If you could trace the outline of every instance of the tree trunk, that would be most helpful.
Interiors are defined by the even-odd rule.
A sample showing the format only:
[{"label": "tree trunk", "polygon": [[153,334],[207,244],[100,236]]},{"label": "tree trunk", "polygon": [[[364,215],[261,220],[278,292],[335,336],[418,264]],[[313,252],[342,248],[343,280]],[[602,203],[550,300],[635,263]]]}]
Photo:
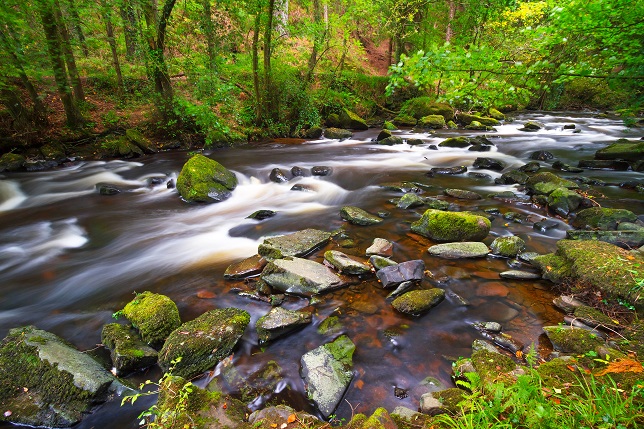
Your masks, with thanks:
[{"label": "tree trunk", "polygon": [[74,95],[78,101],[84,101],[85,99],[83,88],[76,64],[71,44],[70,36],[64,21],[61,10],[60,5],[58,0],[53,0],[53,14],[56,21],[56,25],[60,38],[61,46],[70,79],[73,87]]},{"label": "tree trunk", "polygon": [[448,19],[445,37],[445,42],[449,43],[453,37],[453,34],[452,23],[455,17],[456,3],[452,0],[448,2],[449,13],[448,11]]},{"label": "tree trunk", "polygon": [[13,120],[12,126],[15,131],[21,132],[29,130],[32,123],[29,111],[24,105],[14,91],[4,87],[0,92],[0,99],[7,109]]},{"label": "tree trunk", "polygon": [[258,10],[255,17],[253,30],[254,29],[252,45],[252,62],[253,82],[256,101],[256,122],[259,126],[263,120],[263,101],[262,92],[259,75],[259,57],[258,53],[259,49],[259,37],[261,22],[261,10]]},{"label": "tree trunk", "polygon": [[89,55],[88,47],[86,41],[80,22],[81,22],[77,7],[76,8],[75,0],[67,0],[68,6],[68,11],[71,17],[72,24],[82,50],[84,56],[86,59]]},{"label": "tree trunk", "polygon": [[67,121],[67,125],[71,128],[78,128],[82,126],[84,122],[77,105],[72,95],[69,85],[65,68],[65,63],[61,49],[60,38],[53,10],[51,8],[48,0],[38,0],[38,8],[45,34],[48,54],[51,62],[57,89],[65,111]]},{"label": "tree trunk", "polygon": [[311,54],[308,63],[308,67],[306,77],[306,82],[311,82],[315,67],[319,59],[318,56],[319,52],[326,37],[326,28],[322,32],[323,20],[323,12],[320,6],[320,0],[313,0],[313,44]]},{"label": "tree trunk", "polygon": [[211,0],[201,0],[202,6],[204,11],[202,21],[202,25],[207,44],[208,62],[209,71],[213,72],[217,69],[216,60],[216,36],[215,27],[212,19]]},{"label": "tree trunk", "polygon": [[138,46],[138,27],[137,18],[134,7],[131,2],[131,0],[122,0],[120,7],[120,13],[123,24],[126,48],[126,59],[129,61],[133,61],[136,57]]},{"label": "tree trunk", "polygon": [[117,79],[117,87],[118,95],[123,95],[124,91],[124,86],[118,54],[116,40],[114,34],[114,30],[112,22],[111,11],[110,7],[106,4],[105,0],[103,0],[103,14],[108,44],[109,44],[112,56],[112,60]]},{"label": "tree trunk", "polygon": [[274,7],[274,16],[276,21],[275,28],[280,37],[289,37],[288,25],[289,5],[289,0],[276,0]]},{"label": "tree trunk", "polygon": [[275,91],[273,87],[272,80],[271,62],[272,48],[273,16],[274,16],[275,0],[269,0],[267,15],[267,23],[264,32],[264,84],[265,100],[264,112],[273,119],[277,119],[278,114],[275,104],[274,95]]}]

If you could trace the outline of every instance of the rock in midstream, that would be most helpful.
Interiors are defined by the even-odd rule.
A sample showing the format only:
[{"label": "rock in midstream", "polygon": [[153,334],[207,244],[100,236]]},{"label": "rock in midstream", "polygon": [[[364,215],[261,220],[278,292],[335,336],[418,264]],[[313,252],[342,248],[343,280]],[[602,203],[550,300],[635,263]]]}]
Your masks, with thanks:
[{"label": "rock in midstream", "polygon": [[342,279],[327,267],[322,264],[310,260],[298,258],[286,258],[272,261],[265,268],[260,277],[261,279],[274,288],[282,292],[305,296],[310,296],[322,293],[345,285]]},{"label": "rock in midstream", "polygon": [[386,267],[381,268],[376,274],[383,288],[390,288],[398,285],[401,283],[408,281],[419,281],[423,279],[425,263],[421,260],[411,260],[413,261],[408,261]]},{"label": "rock in midstream", "polygon": [[265,315],[259,318],[256,323],[256,328],[260,343],[264,343],[285,335],[301,327],[311,323],[312,319],[311,313],[307,311],[294,311],[285,309],[281,307],[274,307]]},{"label": "rock in midstream", "polygon": [[341,273],[357,275],[366,274],[371,272],[371,267],[364,263],[354,260],[344,253],[334,250],[330,250],[324,253],[324,259]]},{"label": "rock in midstream", "polygon": [[371,246],[366,249],[366,255],[369,256],[375,255],[385,257],[389,257],[393,255],[393,244],[391,241],[381,238],[375,238]]},{"label": "rock in midstream", "polygon": [[259,245],[258,253],[269,261],[290,256],[303,256],[324,245],[330,240],[331,234],[326,232],[314,229],[306,229],[291,234],[266,238],[263,243]]},{"label": "rock in midstream", "polygon": [[454,243],[445,243],[432,246],[428,249],[429,254],[440,257],[449,259],[470,258],[478,258],[487,256],[490,250],[483,242],[456,242]]}]

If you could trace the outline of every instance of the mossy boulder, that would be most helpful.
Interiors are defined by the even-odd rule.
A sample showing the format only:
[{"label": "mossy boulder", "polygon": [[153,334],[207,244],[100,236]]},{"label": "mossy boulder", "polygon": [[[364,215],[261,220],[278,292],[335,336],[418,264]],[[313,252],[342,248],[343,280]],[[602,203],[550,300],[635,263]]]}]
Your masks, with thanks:
[{"label": "mossy boulder", "polygon": [[69,427],[79,422],[90,410],[93,405],[105,401],[111,390],[120,386],[113,376],[88,355],[80,352],[54,334],[30,326],[11,329],[0,345],[0,402],[2,409],[0,420],[25,425],[41,427]]},{"label": "mossy boulder", "polygon": [[377,142],[381,145],[391,146],[396,145],[403,144],[404,142],[402,138],[398,136],[392,136],[394,135],[387,137],[380,140]]},{"label": "mossy boulder", "polygon": [[465,148],[471,146],[472,142],[470,138],[462,136],[458,137],[451,137],[446,139],[438,144],[439,147],[462,148]]},{"label": "mossy boulder", "polygon": [[477,115],[473,115],[462,113],[457,116],[457,118],[461,123],[465,125],[469,125],[475,121],[479,123],[484,126],[495,126],[499,124],[499,121],[493,118],[489,117],[484,117]]},{"label": "mossy boulder", "polygon": [[537,131],[545,127],[542,123],[535,121],[529,121],[525,123],[524,123],[523,127],[518,129],[521,131],[527,131],[532,132]]},{"label": "mossy boulder", "polygon": [[429,115],[439,115],[443,117],[445,121],[451,121],[454,117],[454,111],[452,107],[444,103],[438,103],[434,101],[429,97],[417,97],[406,101],[402,106],[399,114],[413,117],[418,120]]},{"label": "mossy boulder", "polygon": [[408,115],[404,115],[400,114],[393,119],[393,122],[396,126],[401,127],[414,127],[417,123],[417,119],[412,116]]},{"label": "mossy boulder", "polygon": [[572,226],[579,229],[589,229],[612,230],[616,230],[618,225],[622,222],[637,222],[637,216],[629,210],[621,209],[614,209],[598,207],[592,207],[578,212],[575,218],[572,222]]},{"label": "mossy boulder", "polygon": [[444,242],[467,241],[480,241],[487,237],[491,227],[490,221],[484,217],[467,213],[455,212],[449,212],[440,210],[428,209],[417,222],[412,223],[411,228],[412,231],[435,241]]},{"label": "mossy boulder", "polygon": [[266,259],[270,261],[282,258],[296,256],[304,256],[327,244],[331,237],[330,233],[323,231],[309,228],[289,234],[267,238],[258,246],[258,254]]},{"label": "mossy boulder", "polygon": [[16,171],[22,168],[22,167],[26,161],[25,157],[19,154],[9,152],[4,154],[0,158],[0,172],[9,171]]},{"label": "mossy boulder", "polygon": [[341,140],[351,138],[354,134],[350,131],[345,129],[333,127],[329,127],[324,130],[324,136],[328,139],[337,139]]},{"label": "mossy boulder", "polygon": [[225,308],[208,311],[190,322],[184,323],[170,334],[159,354],[159,365],[165,373],[172,369],[172,374],[189,379],[194,377],[213,367],[220,361],[230,355],[234,347],[243,334],[250,321],[250,316],[247,311],[234,308]]},{"label": "mossy boulder", "polygon": [[547,203],[550,209],[560,216],[565,217],[578,208],[584,198],[578,193],[563,187],[559,187],[550,192],[547,198]]},{"label": "mossy boulder", "polygon": [[503,120],[505,119],[505,115],[501,112],[495,108],[489,108],[488,112],[488,116],[497,120],[498,121]]},{"label": "mossy boulder", "polygon": [[428,115],[419,119],[416,125],[417,127],[425,129],[439,129],[444,128],[446,124],[445,119],[442,115]]},{"label": "mossy boulder", "polygon": [[[478,121],[472,121],[472,122],[464,127],[466,130],[485,131],[492,131],[493,127],[485,125]],[[485,146],[481,147],[477,146],[477,150],[478,149],[482,151],[489,150],[489,147]],[[470,150],[474,150],[472,147]]]},{"label": "mossy boulder", "polygon": [[358,115],[356,113],[345,108],[340,112],[339,117],[340,127],[343,128],[359,130],[365,130],[369,128],[365,120]]},{"label": "mossy boulder", "polygon": [[40,151],[44,158],[49,160],[60,161],[64,160],[66,157],[66,155],[62,145],[52,143],[50,144],[46,144],[41,147]]},{"label": "mossy boulder", "polygon": [[566,238],[573,240],[600,241],[612,244],[620,247],[626,249],[638,248],[644,245],[644,228],[637,229],[612,231],[594,230],[570,230],[566,231]]},{"label": "mossy boulder", "polygon": [[532,175],[525,183],[528,190],[536,194],[548,195],[558,188],[574,189],[578,189],[579,187],[577,183],[562,178],[550,172],[543,172]]},{"label": "mossy boulder", "polygon": [[440,390],[432,393],[434,397],[440,401],[442,405],[443,409],[452,414],[455,415],[462,411],[462,402],[466,397],[467,393],[463,390],[458,388],[450,388],[448,389]]},{"label": "mossy boulder", "polygon": [[385,408],[380,407],[375,410],[372,415],[367,418],[366,416],[361,417],[355,416],[348,425],[346,429],[398,429],[397,425]]},{"label": "mossy boulder", "polygon": [[397,128],[392,122],[388,121],[384,121],[383,125],[383,129],[386,130],[392,131],[397,129]]},{"label": "mossy boulder", "polygon": [[176,188],[183,199],[188,202],[195,202],[210,203],[223,201],[231,196],[231,192],[237,187],[237,178],[233,173],[216,161],[199,154],[191,158],[184,164],[176,182]]},{"label": "mossy boulder", "polygon": [[362,209],[352,206],[345,206],[341,208],[340,213],[341,218],[353,224],[365,226],[379,224],[384,220],[377,216],[371,214]]},{"label": "mossy boulder", "polygon": [[344,253],[334,250],[330,250],[324,253],[324,260],[342,273],[347,274],[359,275],[366,274],[371,272],[371,267],[368,265],[359,261],[354,260]]},{"label": "mossy boulder", "polygon": [[590,331],[585,329],[573,327],[566,325],[560,326],[547,326],[543,328],[546,334],[556,350],[564,353],[579,354],[584,354],[590,351],[595,351],[597,347],[604,345],[604,341]]},{"label": "mossy boulder", "polygon": [[170,334],[173,331],[181,324],[178,309],[175,303],[167,296],[147,291],[136,295],[136,297],[126,305],[122,311],[123,315],[137,328],[143,340],[150,345],[158,345],[163,343]]},{"label": "mossy boulder", "polygon": [[390,130],[385,129],[381,130],[381,131],[376,138],[376,141],[380,141],[387,138],[392,136],[392,134]]},{"label": "mossy boulder", "polygon": [[296,311],[284,309],[281,307],[274,307],[265,315],[259,318],[255,324],[260,343],[264,343],[276,339],[304,326],[311,323],[312,319],[311,313],[306,311]]},{"label": "mossy boulder", "polygon": [[431,288],[433,289],[417,290],[407,292],[393,300],[391,304],[398,312],[416,316],[423,314],[443,301],[445,294],[445,290],[438,288]]},{"label": "mossy boulder", "polygon": [[644,142],[629,142],[625,143],[620,142],[609,145],[608,147],[598,150],[595,154],[595,158],[601,160],[610,160],[621,159],[631,161],[637,161],[644,158]]},{"label": "mossy boulder", "polygon": [[491,250],[482,242],[457,242],[455,243],[445,243],[432,246],[428,249],[428,254],[448,259],[475,258],[479,258],[487,256]]},{"label": "mossy boulder", "polygon": [[644,256],[620,248],[612,244],[599,241],[575,240],[559,240],[557,244],[557,253],[544,255],[534,258],[534,262],[542,271],[543,277],[556,283],[561,283],[565,282],[572,287],[574,293],[588,290],[601,292],[606,298],[623,300],[635,305],[640,305],[644,299],[638,291],[638,279],[644,278]]},{"label": "mossy boulder", "polygon": [[409,209],[425,205],[425,200],[419,196],[415,193],[405,193],[396,204],[397,208],[405,209]]},{"label": "mossy boulder", "polygon": [[482,349],[472,353],[470,360],[475,371],[481,378],[484,385],[488,385],[499,382],[514,382],[517,376],[513,373],[517,366],[514,361],[510,357],[503,354]]},{"label": "mossy boulder", "polygon": [[442,192],[446,195],[457,199],[466,200],[478,200],[483,199],[481,195],[473,191],[452,188],[448,188]]},{"label": "mossy boulder", "polygon": [[157,360],[158,352],[146,344],[132,327],[121,325],[114,322],[103,327],[101,335],[102,344],[110,351],[113,366],[117,375],[120,375],[146,368],[155,364]]},{"label": "mossy boulder", "polygon": [[355,345],[345,334],[330,342],[308,352],[301,357],[302,373],[308,396],[315,404],[324,418],[328,418],[336,408],[343,396],[353,377],[353,354],[355,350]]},{"label": "mossy boulder", "polygon": [[158,150],[152,141],[151,141],[140,132],[134,129],[126,129],[126,137],[134,144],[140,148],[144,152],[149,154],[158,152]]}]

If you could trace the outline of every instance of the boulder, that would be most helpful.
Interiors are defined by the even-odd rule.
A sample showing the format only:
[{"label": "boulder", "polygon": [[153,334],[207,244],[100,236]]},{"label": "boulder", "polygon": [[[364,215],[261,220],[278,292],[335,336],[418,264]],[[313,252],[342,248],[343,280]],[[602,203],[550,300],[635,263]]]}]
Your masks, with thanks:
[{"label": "boulder", "polygon": [[583,200],[583,197],[578,193],[563,187],[559,187],[550,192],[547,198],[547,203],[550,209],[560,216],[565,217],[578,208]]},{"label": "boulder", "polygon": [[401,283],[397,286],[395,290],[394,290],[386,296],[385,300],[389,302],[393,301],[396,298],[400,296],[415,286],[416,282],[412,281],[406,281]]},{"label": "boulder", "polygon": [[536,161],[532,161],[525,164],[518,168],[519,171],[526,173],[530,173],[530,174],[538,172],[541,168],[541,165]]},{"label": "boulder", "polygon": [[257,275],[259,275],[268,262],[265,258],[259,255],[255,255],[228,266],[224,273],[224,279],[238,279],[250,277]]},{"label": "boulder", "polygon": [[393,300],[391,304],[398,312],[416,316],[423,314],[440,303],[445,298],[445,290],[437,288],[431,288],[433,289],[417,290],[407,292]]},{"label": "boulder", "polygon": [[181,324],[178,309],[175,303],[167,296],[147,291],[139,294],[123,308],[122,313],[132,324],[139,332],[143,341],[153,346],[162,344],[170,334],[173,331]]},{"label": "boulder", "polygon": [[7,421],[18,424],[39,427],[69,427],[79,422],[90,410],[93,405],[105,401],[110,392],[122,386],[112,375],[88,355],[77,350],[56,335],[30,326],[11,329],[0,345],[0,400],[1,408],[0,421]]},{"label": "boulder", "polygon": [[505,167],[505,163],[499,160],[491,158],[479,157],[474,160],[473,167],[475,168],[486,169],[498,171],[502,171]]},{"label": "boulder", "polygon": [[445,118],[441,115],[428,115],[419,119],[415,127],[426,129],[441,129],[445,127],[446,123]]},{"label": "boulder", "polygon": [[366,130],[369,128],[365,120],[358,115],[356,113],[345,108],[340,112],[339,117],[339,123],[341,128],[360,130]]},{"label": "boulder", "polygon": [[109,196],[116,195],[120,193],[122,191],[116,185],[105,183],[97,183],[96,186],[97,190],[100,195]]},{"label": "boulder", "polygon": [[339,139],[341,140],[350,138],[354,135],[351,131],[344,129],[332,127],[324,129],[324,136],[328,139]]},{"label": "boulder", "polygon": [[506,236],[504,237],[498,237],[492,242],[490,246],[493,254],[510,258],[514,258],[525,249],[526,244],[524,240],[517,236]]},{"label": "boulder", "polygon": [[63,146],[58,144],[53,143],[51,144],[46,144],[40,147],[40,151],[43,157],[48,160],[52,160],[58,162],[60,162],[66,159],[66,155]]},{"label": "boulder", "polygon": [[425,143],[422,139],[414,138],[410,138],[408,139],[407,140],[407,144],[411,146],[416,146],[421,145]]},{"label": "boulder", "polygon": [[[494,128],[490,126],[485,125],[478,121],[472,121],[472,122],[464,127],[467,130],[489,131],[495,130],[494,129]],[[486,119],[490,119],[492,118],[488,118]],[[469,149],[472,150],[472,148]]]},{"label": "boulder", "polygon": [[394,124],[399,127],[413,127],[417,124],[417,119],[412,116],[400,114],[394,118],[393,121]]},{"label": "boulder", "polygon": [[366,226],[369,225],[373,225],[381,223],[383,219],[377,216],[371,214],[360,208],[352,206],[345,206],[341,208],[340,214],[341,218],[353,224]]},{"label": "boulder", "polygon": [[122,375],[131,372],[141,370],[156,364],[158,352],[149,346],[142,340],[140,336],[133,328],[115,323],[111,323],[104,326],[102,330],[101,339],[103,345],[110,351],[112,362],[116,375]]},{"label": "boulder", "polygon": [[248,216],[245,218],[250,219],[254,219],[260,221],[274,216],[278,213],[276,212],[271,210],[261,209],[252,213]]},{"label": "boulder", "polygon": [[287,182],[289,180],[288,178],[283,171],[279,168],[273,168],[270,173],[269,178],[272,182],[279,183]]},{"label": "boulder", "polygon": [[442,401],[438,398],[434,397],[434,392],[427,392],[420,397],[420,401],[419,408],[422,413],[427,415],[434,416],[441,414],[448,413],[447,409],[443,405]]},{"label": "boulder", "polygon": [[529,158],[533,160],[540,161],[545,161],[550,160],[554,158],[554,155],[550,152],[548,151],[540,150],[532,153],[531,154]]},{"label": "boulder", "polygon": [[304,133],[304,137],[308,139],[318,139],[322,136],[324,131],[321,127],[317,126],[313,126]]},{"label": "boulder", "polygon": [[644,141],[638,142],[631,142],[628,141],[624,142],[620,142],[614,143],[602,149],[598,150],[595,154],[595,159],[602,160],[616,160],[616,159],[632,161],[637,161],[644,158]]},{"label": "boulder", "polygon": [[330,250],[324,253],[325,261],[332,265],[334,267],[340,272],[344,274],[348,274],[359,275],[366,274],[371,272],[371,267],[364,263],[352,259],[347,255],[341,252],[334,250]]},{"label": "boulder", "polygon": [[566,179],[564,179],[550,172],[542,172],[529,177],[525,184],[526,184],[527,189],[536,194],[548,195],[556,189],[559,188],[574,189],[578,189],[579,187],[576,183]]},{"label": "boulder", "polygon": [[468,147],[472,145],[471,139],[467,137],[459,136],[461,137],[452,137],[448,138],[441,142],[438,146],[442,147],[459,148],[464,148]]},{"label": "boulder", "polygon": [[379,185],[382,189],[388,190],[405,193],[411,193],[409,192],[417,193],[421,193],[424,191],[420,188],[429,186],[419,183],[403,181],[401,182],[386,182]]},{"label": "boulder", "polygon": [[523,172],[518,170],[512,170],[502,174],[499,178],[495,179],[495,183],[502,184],[524,184],[529,180],[529,176]]},{"label": "boulder", "polygon": [[467,172],[467,167],[463,166],[457,166],[453,167],[434,167],[430,169],[430,170],[426,175],[431,177],[438,175],[455,175],[462,174]]},{"label": "boulder", "polygon": [[164,372],[171,370],[173,375],[189,379],[197,376],[216,365],[220,361],[229,356],[250,322],[250,316],[247,311],[234,308],[222,308],[208,311],[191,321],[183,324],[170,334],[159,354],[159,365]]},{"label": "boulder", "polygon": [[392,131],[397,129],[397,128],[392,122],[388,121],[384,121],[383,125],[383,129],[386,130]]},{"label": "boulder", "polygon": [[380,256],[384,256],[388,257],[394,255],[394,244],[390,241],[383,238],[373,238],[373,244],[367,248],[366,253],[367,256],[377,255]]},{"label": "boulder", "polygon": [[578,354],[582,355],[590,351],[594,351],[599,347],[604,345],[604,341],[591,332],[585,329],[573,327],[565,325],[559,326],[546,326],[543,329],[556,350],[565,353]]},{"label": "boulder", "polygon": [[584,171],[582,168],[575,167],[558,160],[554,162],[553,161],[552,168],[555,169],[566,172],[573,173],[580,173]]},{"label": "boulder", "polygon": [[397,207],[403,209],[409,209],[425,205],[425,201],[415,193],[405,193],[400,199],[397,204]]},{"label": "boulder", "polygon": [[295,311],[284,309],[281,307],[274,307],[265,315],[259,318],[255,325],[260,343],[265,343],[287,334],[306,325],[311,323],[312,319],[311,313],[307,311]]},{"label": "boulder", "polygon": [[484,126],[494,126],[499,125],[499,121],[493,118],[489,117],[484,117],[476,115],[472,115],[463,113],[458,114],[458,120],[465,125],[469,125],[475,121],[479,123]]},{"label": "boulder", "polygon": [[315,166],[311,168],[311,174],[314,176],[328,176],[332,174],[333,170],[331,167],[325,166]]},{"label": "boulder", "polygon": [[457,212],[448,212],[440,210],[428,209],[417,222],[412,223],[411,228],[412,231],[438,242],[473,241],[479,241],[487,237],[491,227],[490,221],[484,217],[467,213]]},{"label": "boulder", "polygon": [[380,270],[383,268],[391,266],[397,265],[397,262],[385,257],[377,255],[372,255],[369,260],[370,264],[373,266],[376,271]]},{"label": "boulder", "polygon": [[282,292],[305,296],[310,296],[318,294],[343,286],[343,280],[327,267],[314,261],[298,258],[291,257],[284,259],[278,259],[271,262],[265,267],[260,277],[261,279],[274,288]]},{"label": "boulder", "polygon": [[390,136],[388,137],[378,141],[379,144],[389,146],[403,144],[404,142],[402,138],[398,136]]},{"label": "boulder", "polygon": [[603,231],[599,230],[595,231],[579,230],[570,230],[566,231],[566,238],[572,240],[585,240],[606,242],[625,249],[631,249],[641,247],[644,243],[644,229],[639,229],[635,230]]},{"label": "boulder", "polygon": [[185,163],[177,179],[176,187],[183,199],[188,202],[201,202],[210,203],[223,201],[231,196],[231,192],[236,188],[237,184],[236,176],[216,161],[199,154],[197,154]]},{"label": "boulder", "polygon": [[9,152],[4,154],[0,158],[0,172],[9,171],[9,172],[16,171],[22,168],[26,161],[25,157],[19,154]]},{"label": "boulder", "polygon": [[327,244],[331,238],[331,234],[326,232],[314,229],[307,229],[280,236],[266,238],[258,248],[258,254],[269,261],[286,257],[295,256],[304,256]]},{"label": "boulder", "polygon": [[304,169],[298,166],[293,166],[290,170],[293,177],[304,177],[306,174]]},{"label": "boulder", "polygon": [[376,138],[376,141],[380,141],[384,139],[392,136],[391,130],[383,129],[378,135]]},{"label": "boulder", "polygon": [[631,166],[628,161],[616,160],[581,160],[577,163],[579,168],[598,170],[596,169],[619,171],[627,171]]},{"label": "boulder", "polygon": [[545,128],[543,124],[536,121],[529,121],[524,124],[522,128],[519,128],[520,131],[532,131],[530,132],[541,130],[539,129]]},{"label": "boulder", "polygon": [[637,222],[637,215],[628,210],[622,209],[614,209],[598,207],[593,207],[579,211],[571,223],[573,227],[580,229],[616,230],[618,226],[621,222]]},{"label": "boulder", "polygon": [[412,260],[397,264],[383,267],[378,270],[376,274],[383,288],[390,288],[398,285],[401,283],[409,281],[419,281],[423,279],[425,263],[421,260]]},{"label": "boulder", "polygon": [[454,117],[454,111],[452,107],[447,104],[434,102],[430,97],[417,97],[406,101],[401,108],[400,115],[410,116],[418,120],[429,115],[442,115],[445,121],[451,121]]},{"label": "boulder", "polygon": [[481,195],[475,192],[466,190],[449,188],[443,191],[444,194],[451,197],[464,200],[476,200],[483,199]]},{"label": "boulder", "polygon": [[428,249],[429,254],[448,259],[473,258],[486,257],[490,250],[483,242],[457,242],[455,243],[445,243],[432,246]]},{"label": "boulder", "polygon": [[[297,421],[307,422],[307,426],[311,429],[322,427],[327,426],[316,417],[302,411],[298,411],[286,405],[279,405],[275,406],[268,406],[259,410],[253,411],[247,419],[254,429],[270,429],[277,428],[286,423],[293,416],[297,417]],[[289,425],[289,427],[293,426],[297,427],[297,424]],[[223,427],[228,428],[228,426]]]},{"label": "boulder", "polygon": [[141,149],[143,152],[148,154],[157,153],[158,151],[154,143],[147,138],[140,132],[134,129],[126,129],[126,136],[129,140],[131,142]]},{"label": "boulder", "polygon": [[489,117],[491,117],[499,121],[505,119],[505,115],[501,112],[495,108],[490,108],[489,107],[488,112]]},{"label": "boulder", "polygon": [[315,404],[324,418],[328,418],[334,411],[341,400],[353,377],[353,362],[352,357],[355,350],[355,345],[346,335],[342,335],[330,343],[327,343],[308,352],[301,357],[302,373],[308,396]]}]

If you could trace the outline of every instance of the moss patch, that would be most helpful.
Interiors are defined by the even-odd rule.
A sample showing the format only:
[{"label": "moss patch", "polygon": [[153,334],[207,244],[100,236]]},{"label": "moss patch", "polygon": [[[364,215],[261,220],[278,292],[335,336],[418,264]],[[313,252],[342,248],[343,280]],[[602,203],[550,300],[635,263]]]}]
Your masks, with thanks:
[{"label": "moss patch", "polygon": [[546,334],[557,350],[566,353],[583,354],[590,351],[594,351],[597,347],[602,346],[604,342],[588,330],[566,326],[549,326],[543,328]]},{"label": "moss patch", "polygon": [[162,344],[171,332],[181,324],[178,309],[175,303],[167,296],[146,291],[138,295],[124,307],[123,312],[124,316],[139,330],[142,339],[149,344],[154,345],[158,345]]},{"label": "moss patch", "polygon": [[575,228],[586,229],[616,230],[620,222],[637,222],[637,215],[628,210],[622,209],[614,209],[598,207],[593,207],[579,211],[572,223]]},{"label": "moss patch", "polygon": [[576,183],[562,178],[550,172],[541,172],[530,177],[526,182],[527,188],[531,191],[538,194],[548,195],[556,189],[561,187],[569,189],[578,189],[579,187]]},{"label": "moss patch", "polygon": [[185,163],[177,179],[176,186],[179,193],[184,200],[188,202],[217,202],[226,199],[230,196],[230,192],[236,188],[237,184],[236,176],[216,161],[199,154],[197,154]]},{"label": "moss patch", "polygon": [[465,213],[451,212],[429,209],[422,215],[421,219],[411,224],[412,231],[436,241],[442,242],[463,241],[479,241],[487,237],[491,227],[490,221],[484,217]]}]

